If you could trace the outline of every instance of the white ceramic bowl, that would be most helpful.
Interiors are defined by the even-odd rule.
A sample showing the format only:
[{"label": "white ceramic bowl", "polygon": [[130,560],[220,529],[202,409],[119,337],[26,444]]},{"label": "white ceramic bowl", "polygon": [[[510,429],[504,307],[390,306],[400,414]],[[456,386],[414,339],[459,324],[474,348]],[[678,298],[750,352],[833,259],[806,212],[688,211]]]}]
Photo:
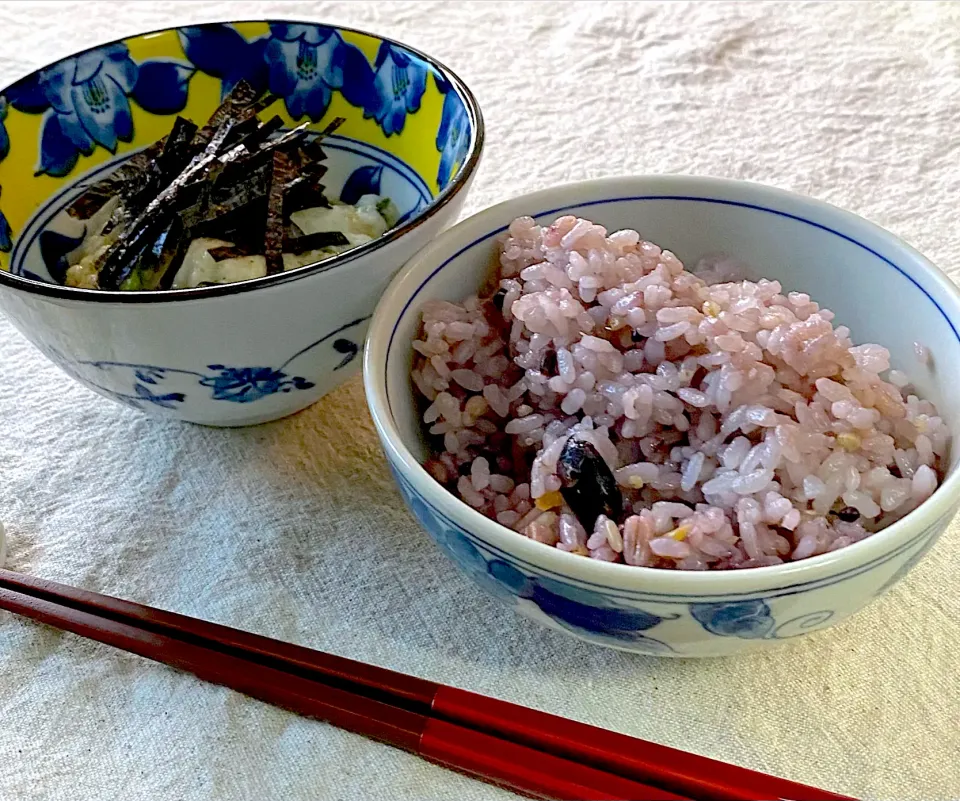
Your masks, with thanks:
[{"label": "white ceramic bowl", "polygon": [[[422,53],[380,36],[307,22],[248,21],[168,29],[99,46],[47,66],[0,91],[0,308],[29,340],[73,378],[107,397],[164,418],[221,426],[249,425],[279,418],[310,405],[354,372],[370,315],[394,273],[415,253],[457,219],[479,162],[485,133],[476,98],[452,72]],[[316,132],[339,114],[346,123],[324,142],[328,169],[323,179],[330,198],[388,195],[402,216],[383,236],[328,260],[279,274],[227,285],[155,292],[98,291],[63,287],[64,257],[81,242],[86,227],[63,210],[88,185],[170,131],[179,112],[203,125],[237,77],[278,96],[269,113],[279,113],[288,128],[308,122]]]},{"label": "white ceramic bowl", "polygon": [[[639,652],[676,656],[724,655],[763,647],[836,624],[865,606],[908,572],[941,535],[960,503],[956,447],[943,485],[918,510],[866,540],[834,552],[785,565],[724,572],[683,572],[605,563],[572,555],[523,537],[485,517],[445,490],[420,466],[426,454],[409,373],[420,308],[427,299],[458,300],[478,289],[493,267],[497,237],[516,216],[529,215],[545,223],[564,213],[587,217],[613,230],[630,227],[692,264],[702,255],[719,251],[741,259],[760,275],[781,281],[788,290],[803,291],[836,312],[838,322],[850,326],[855,342],[876,342],[890,348],[895,365],[906,371],[925,397],[933,400],[954,432],[960,425],[960,396],[948,384],[960,368],[960,292],[934,265],[893,235],[852,214],[814,200],[755,184],[706,178],[665,176],[604,179],[558,187],[510,200],[459,223],[415,257],[397,277],[378,306],[369,330],[364,367],[367,400],[386,454],[407,505],[456,566],[489,591],[529,617],[593,643]],[[930,347],[931,367],[922,366],[912,352],[915,339]]]}]

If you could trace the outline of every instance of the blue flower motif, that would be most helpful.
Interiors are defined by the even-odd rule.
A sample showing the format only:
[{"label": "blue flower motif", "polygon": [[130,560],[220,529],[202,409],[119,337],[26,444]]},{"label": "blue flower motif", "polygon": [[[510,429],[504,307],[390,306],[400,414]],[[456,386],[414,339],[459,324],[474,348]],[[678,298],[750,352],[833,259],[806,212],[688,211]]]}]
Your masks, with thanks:
[{"label": "blue flower motif", "polygon": [[178,36],[185,55],[196,69],[221,80],[221,97],[225,97],[240,80],[247,80],[259,93],[267,88],[268,74],[264,54],[268,40],[264,38],[248,42],[232,25],[219,23],[187,27],[178,30]]},{"label": "blue flower motif", "polygon": [[468,150],[470,137],[470,124],[465,105],[457,93],[446,80],[437,75],[435,79],[438,88],[444,96],[441,121],[436,140],[436,148],[441,154],[437,177],[437,182],[440,189],[445,188],[453,174],[454,168],[462,162]]},{"label": "blue flower motif", "polygon": [[74,237],[51,230],[43,230],[39,236],[39,248],[41,257],[52,280],[59,284],[65,284],[66,274],[69,267],[67,255],[78,247],[83,241],[86,228],[84,228],[84,234]]},{"label": "blue flower motif", "polygon": [[644,642],[650,645],[652,650],[669,650],[669,646],[644,634],[648,630],[660,624],[665,618],[641,609],[614,605],[604,594],[545,577],[526,577],[518,569],[503,561],[497,560],[490,564],[490,573],[505,585],[516,589],[521,597],[531,600],[546,614],[566,627],[578,632],[594,636],[598,635],[613,642]]},{"label": "blue flower motif", "polygon": [[[37,173],[63,176],[73,168],[80,154],[89,155],[97,144],[114,153],[119,141],[131,141],[134,133],[128,96],[137,82],[137,68],[124,44],[116,43],[62,61],[40,72],[36,78],[48,106],[42,131],[40,164]],[[17,108],[19,99],[16,95],[12,102]]]},{"label": "blue flower motif", "polygon": [[37,173],[59,177],[69,174],[81,155],[90,155],[98,144],[114,154],[119,142],[130,142],[134,136],[129,95],[145,108],[155,113],[172,113],[185,107],[188,81],[193,72],[191,67],[170,61],[145,62],[142,66],[133,61],[125,44],[114,43],[63,60],[20,81],[7,91],[8,100],[13,107],[25,113],[44,114]]},{"label": "blue flower motif", "polygon": [[0,252],[9,252],[12,248],[12,231],[8,221],[1,211],[0,214]]},{"label": "blue flower motif", "polygon": [[614,644],[629,644],[635,649],[655,653],[671,652],[672,647],[644,633],[660,624],[666,618],[641,609],[617,606],[604,594],[545,577],[528,576],[513,565],[501,559],[488,560],[461,530],[443,519],[423,500],[392,463],[388,463],[406,503],[417,519],[449,557],[471,578],[490,594],[513,603],[519,600],[532,601],[543,612],[565,628],[593,639],[602,639]]},{"label": "blue flower motif", "polygon": [[373,117],[387,136],[401,132],[405,124],[406,114],[418,111],[426,88],[427,66],[423,61],[413,55],[384,41],[380,46],[374,66],[375,72],[373,82],[374,96],[364,110],[364,117]]},{"label": "blue flower motif", "polygon": [[775,623],[770,608],[763,599],[740,601],[690,604],[690,613],[704,629],[716,635],[737,637],[745,639],[761,639],[769,637],[773,634]]},{"label": "blue flower motif", "polygon": [[136,82],[131,96],[141,108],[154,114],[169,115],[178,113],[186,107],[189,80],[195,74],[195,70],[191,65],[171,59],[158,59],[140,63]]},{"label": "blue flower motif", "polygon": [[300,377],[288,378],[285,373],[268,367],[238,368],[210,364],[209,369],[219,371],[217,375],[202,377],[199,384],[213,389],[212,399],[243,403],[248,403],[278,392],[288,392],[292,389],[308,389],[314,387],[312,383]]},{"label": "blue flower motif", "polygon": [[12,231],[6,218],[1,211],[0,214],[0,252],[10,252],[12,248]]},{"label": "blue flower motif", "polygon": [[[220,364],[209,365],[206,369],[214,374],[186,369],[104,360],[82,361],[77,364],[107,372],[121,371],[130,376],[134,394],[123,393],[96,383],[75,369],[75,364],[52,348],[42,348],[45,354],[65,371],[81,382],[90,384],[121,401],[140,407],[143,400],[167,408],[186,399],[183,393],[154,394],[149,386],[158,386],[177,377],[188,377],[201,386],[212,389],[211,400],[238,403],[250,403],[275,394],[315,388],[314,383],[300,376],[291,376],[284,371],[294,360],[323,343],[331,341],[335,351],[345,355],[334,371],[343,367],[358,356],[360,346],[346,338],[334,337],[365,322],[370,317],[362,317],[344,324],[294,354],[278,368],[262,367],[230,367]],[[70,246],[68,237],[57,234],[65,243],[52,240],[50,258]]]},{"label": "blue flower motif", "polygon": [[379,195],[381,191],[381,182],[384,169],[382,165],[368,165],[359,167],[352,172],[346,181],[340,193],[341,202],[352,205],[356,204],[362,196],[369,194]]},{"label": "blue flower motif", "polygon": [[274,24],[271,28],[271,37],[266,47],[270,91],[284,98],[288,113],[296,120],[306,116],[313,122],[320,120],[328,108],[334,90],[344,87],[344,42],[336,31],[322,26]]},{"label": "blue flower motif", "polygon": [[0,96],[0,162],[8,155],[10,147],[10,140],[4,124],[8,110],[8,103],[5,97]]},{"label": "blue flower motif", "polygon": [[[419,110],[426,85],[428,67],[422,60],[401,48],[386,42],[381,43],[373,68],[358,48],[346,42],[336,29],[320,25],[271,23],[269,36],[249,42],[229,24],[204,25],[180,29],[179,34],[184,53],[197,69],[221,79],[223,94],[244,78],[260,91],[266,88],[283,99],[290,117],[298,120],[305,117],[317,123],[326,113],[335,91],[339,91],[347,102],[364,110],[364,117],[374,118],[387,136],[403,131],[407,114]],[[462,126],[457,127],[450,146],[456,151]]]},{"label": "blue flower motif", "polygon": [[298,120],[306,116],[313,122],[319,121],[327,111],[334,91],[338,90],[348,102],[364,109],[376,95],[373,89],[373,71],[360,49],[346,43],[337,30],[319,25],[271,23],[270,35],[249,42],[230,24],[211,24],[180,29],[178,33],[186,56],[195,67],[205,73],[221,79],[221,91],[224,96],[242,78],[259,91],[267,89],[282,98],[291,117]]}]

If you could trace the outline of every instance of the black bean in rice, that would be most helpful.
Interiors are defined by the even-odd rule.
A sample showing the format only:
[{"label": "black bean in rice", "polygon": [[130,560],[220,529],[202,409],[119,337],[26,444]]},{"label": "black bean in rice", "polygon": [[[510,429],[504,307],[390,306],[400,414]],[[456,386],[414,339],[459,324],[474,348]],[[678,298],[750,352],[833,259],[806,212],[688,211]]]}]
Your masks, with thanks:
[{"label": "black bean in rice", "polygon": [[[514,220],[500,245],[496,290],[486,299],[471,297],[460,303],[433,300],[423,307],[421,333],[414,343],[413,383],[425,401],[422,419],[435,448],[426,468],[462,500],[507,527],[551,547],[596,559],[642,566],[702,570],[772,565],[846,547],[910,512],[936,490],[950,435],[933,404],[911,393],[907,376],[890,368],[888,351],[877,345],[854,346],[845,326],[833,326],[833,314],[800,292],[783,293],[779,282],[736,280],[730,260],[704,263],[690,273],[675,256],[629,230],[610,232],[590,221],[566,216],[543,228],[527,217]],[[568,455],[585,453],[597,461],[571,484]]]}]

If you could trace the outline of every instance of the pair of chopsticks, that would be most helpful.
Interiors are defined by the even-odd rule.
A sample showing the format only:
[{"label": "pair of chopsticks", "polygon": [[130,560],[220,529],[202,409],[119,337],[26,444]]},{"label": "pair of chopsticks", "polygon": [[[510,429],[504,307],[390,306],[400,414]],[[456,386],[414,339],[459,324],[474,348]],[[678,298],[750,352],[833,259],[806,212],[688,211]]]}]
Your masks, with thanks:
[{"label": "pair of chopsticks", "polygon": [[543,799],[649,801],[825,801],[849,798],[839,795],[393,671],[189,617],[0,569],[0,607],[49,625],[152,659],[272,704],[393,745],[444,766],[531,797]]}]

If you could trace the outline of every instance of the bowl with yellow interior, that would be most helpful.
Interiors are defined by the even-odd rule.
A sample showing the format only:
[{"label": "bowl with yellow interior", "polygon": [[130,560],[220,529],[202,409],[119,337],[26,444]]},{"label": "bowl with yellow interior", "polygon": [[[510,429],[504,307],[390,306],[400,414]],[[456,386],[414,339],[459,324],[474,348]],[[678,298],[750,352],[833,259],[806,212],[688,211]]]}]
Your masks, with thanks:
[{"label": "bowl with yellow interior", "polygon": [[111,42],[70,56],[25,77],[0,92],[0,307],[22,333],[65,372],[96,392],[145,412],[202,424],[230,426],[266,422],[303,409],[352,374],[372,309],[396,270],[458,216],[480,159],[484,127],[476,99],[457,76],[426,54],[375,34],[314,23],[247,21],[167,29]]}]

